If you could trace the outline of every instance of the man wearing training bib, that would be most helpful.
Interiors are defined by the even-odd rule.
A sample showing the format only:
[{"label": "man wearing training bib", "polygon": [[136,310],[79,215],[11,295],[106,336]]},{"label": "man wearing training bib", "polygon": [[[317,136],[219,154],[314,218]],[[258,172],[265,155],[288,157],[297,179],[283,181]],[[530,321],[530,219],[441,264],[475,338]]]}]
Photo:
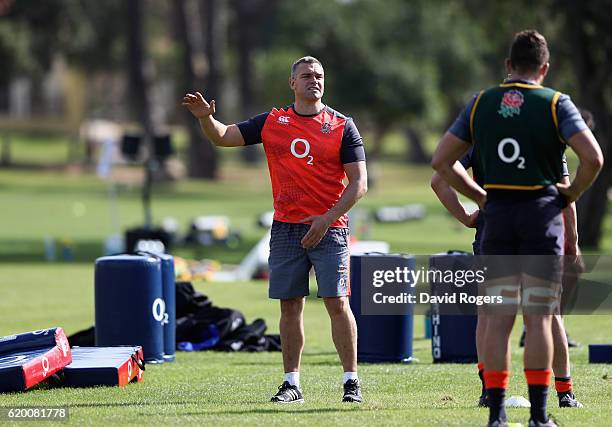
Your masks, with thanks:
[{"label": "man wearing training bib", "polygon": [[[568,96],[541,85],[549,69],[549,52],[545,38],[535,30],[527,30],[516,34],[506,64],[509,77],[502,85],[483,91],[468,105],[470,140],[463,140],[449,131],[443,136],[432,161],[432,167],[455,189],[478,203],[485,221],[480,250],[484,255],[502,256],[510,263],[520,255],[522,269],[494,279],[495,289],[500,289],[505,299],[521,301],[526,329],[524,364],[531,405],[529,426],[556,426],[547,413],[546,401],[550,382],[553,352],[551,322],[560,287],[560,266],[551,261],[544,277],[538,275],[540,266],[529,260],[554,259],[563,254],[564,236],[562,209],[575,200],[592,184],[602,166],[603,158],[598,144]],[[510,363],[508,355],[509,338],[516,314],[504,312],[489,312],[483,348],[484,376],[489,408],[489,426],[504,426],[508,422],[503,404],[508,383]],[[481,176],[482,187],[465,175],[453,170],[454,164],[472,145],[478,150],[477,163]],[[572,184],[561,184],[563,152],[568,144],[577,155],[580,162]]]}]

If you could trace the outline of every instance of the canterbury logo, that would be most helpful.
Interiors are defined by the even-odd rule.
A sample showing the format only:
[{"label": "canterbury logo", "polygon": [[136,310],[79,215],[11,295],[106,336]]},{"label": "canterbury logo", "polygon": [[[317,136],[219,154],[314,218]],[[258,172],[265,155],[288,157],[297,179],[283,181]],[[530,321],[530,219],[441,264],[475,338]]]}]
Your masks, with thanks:
[{"label": "canterbury logo", "polygon": [[281,124],[288,125],[290,120],[289,116],[279,116],[277,121]]}]

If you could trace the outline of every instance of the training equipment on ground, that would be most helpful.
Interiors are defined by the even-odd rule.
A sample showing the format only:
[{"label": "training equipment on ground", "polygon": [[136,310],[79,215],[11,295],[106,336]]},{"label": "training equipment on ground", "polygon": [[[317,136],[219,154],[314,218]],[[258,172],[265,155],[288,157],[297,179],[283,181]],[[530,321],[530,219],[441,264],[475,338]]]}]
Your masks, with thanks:
[{"label": "training equipment on ground", "polygon": [[163,326],[168,320],[162,288],[162,263],[158,257],[146,255],[120,255],[97,258],[95,266],[95,328],[96,346],[115,346],[119,345],[142,346],[145,360],[151,363],[162,363],[164,359],[164,339]]},{"label": "training equipment on ground", "polygon": [[62,328],[51,328],[10,336],[0,337],[0,392],[21,391],[29,389],[47,379],[70,363],[72,359],[70,346]]},{"label": "training equipment on ground", "polygon": [[504,401],[504,407],[521,408],[530,408],[531,404],[529,400],[522,396],[511,396]]},{"label": "training equipment on ground", "polygon": [[72,351],[73,361],[62,372],[61,385],[71,387],[117,386],[122,387],[132,382],[142,382],[145,368],[142,347],[123,346],[125,347],[73,347]]},{"label": "training equipment on ground", "polygon": [[[394,271],[396,268],[414,270],[417,260],[412,256],[401,254],[368,254],[351,256],[350,261],[350,305],[356,321],[358,333],[357,349],[359,362],[397,362],[410,363],[412,359],[413,320],[412,305],[408,304],[398,308],[409,310],[400,314],[391,314],[389,304],[370,308],[381,310],[384,314],[369,312],[365,304],[375,289],[372,282],[374,271]],[[409,284],[406,284],[406,291],[410,292]],[[400,290],[400,286],[394,284],[393,286]]]},{"label": "training equipment on ground", "polygon": [[426,213],[425,205],[420,204],[411,204],[413,205],[397,206],[385,206],[378,209],[374,212],[374,217],[377,222],[388,223],[393,223],[404,222],[412,220],[419,220],[425,217]]},{"label": "training equipment on ground", "polygon": [[612,344],[590,344],[589,347],[589,363],[606,363],[608,364],[612,363]]},{"label": "training equipment on ground", "polygon": [[151,256],[159,259],[161,263],[162,294],[165,310],[164,318],[162,322],[163,328],[163,349],[164,353],[163,357],[165,362],[170,362],[175,360],[176,346],[176,293],[175,274],[174,257],[169,254],[155,254],[154,253],[138,253],[144,256]]},{"label": "training equipment on ground", "polygon": [[[459,314],[447,314],[449,305],[442,307],[438,304],[432,304],[431,311],[432,345],[432,354],[434,363],[477,363],[476,338],[477,315],[471,313]],[[459,270],[471,270],[473,256],[469,253],[457,251],[447,251],[449,252],[431,255],[429,270],[438,270],[442,272],[455,272]],[[431,281],[431,295],[440,295],[464,292],[477,295],[477,285],[474,283],[457,288],[454,283],[440,283],[436,281]]]},{"label": "training equipment on ground", "polygon": [[170,362],[175,360],[176,346],[176,303],[175,305],[176,296],[175,273],[173,256],[168,254],[161,254],[157,255],[161,262],[162,284],[162,295],[165,305],[165,318],[163,324],[163,335],[164,339],[163,344],[165,362]]}]

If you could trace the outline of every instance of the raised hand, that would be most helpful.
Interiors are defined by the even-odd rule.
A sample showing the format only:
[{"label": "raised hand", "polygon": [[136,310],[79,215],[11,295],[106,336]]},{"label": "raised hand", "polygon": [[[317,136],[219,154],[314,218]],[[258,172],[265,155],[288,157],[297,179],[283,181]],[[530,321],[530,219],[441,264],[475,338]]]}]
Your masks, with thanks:
[{"label": "raised hand", "polygon": [[216,112],[215,101],[213,100],[209,103],[204,99],[203,95],[199,92],[195,92],[194,94],[188,93],[183,97],[182,105],[186,107],[192,114],[194,116],[199,119],[212,115]]}]

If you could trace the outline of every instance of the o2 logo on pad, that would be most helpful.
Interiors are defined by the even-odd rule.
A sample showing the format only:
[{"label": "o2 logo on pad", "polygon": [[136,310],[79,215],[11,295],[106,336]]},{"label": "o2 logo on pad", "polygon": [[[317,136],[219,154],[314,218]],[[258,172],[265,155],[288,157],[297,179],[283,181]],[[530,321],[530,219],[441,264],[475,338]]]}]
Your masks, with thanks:
[{"label": "o2 logo on pad", "polygon": [[163,325],[168,324],[169,320],[168,314],[166,311],[166,306],[165,302],[162,298],[158,298],[154,300],[152,307],[152,314],[154,319],[159,322]]},{"label": "o2 logo on pad", "polygon": [[43,371],[43,377],[46,377],[50,367],[49,361],[47,357],[43,356],[41,360],[41,363]]},{"label": "o2 logo on pad", "polygon": [[306,163],[308,165],[313,165],[313,161],[314,159],[312,155],[309,155],[310,151],[310,143],[306,139],[300,138],[296,138],[292,140],[290,150],[293,156],[299,159],[305,158],[307,157],[308,159]]}]

